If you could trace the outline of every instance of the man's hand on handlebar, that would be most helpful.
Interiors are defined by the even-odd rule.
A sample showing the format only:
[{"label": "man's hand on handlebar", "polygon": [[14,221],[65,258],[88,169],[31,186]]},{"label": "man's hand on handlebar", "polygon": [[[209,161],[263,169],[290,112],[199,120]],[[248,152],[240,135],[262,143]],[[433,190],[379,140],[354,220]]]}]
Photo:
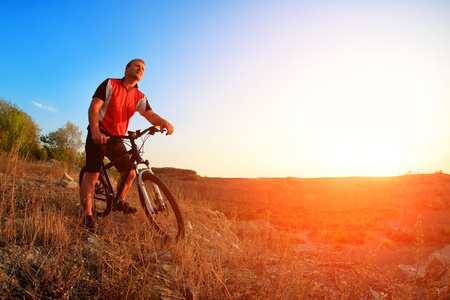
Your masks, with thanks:
[{"label": "man's hand on handlebar", "polygon": [[160,125],[160,130],[162,133],[166,132],[166,135],[171,135],[174,131],[174,126],[172,124],[165,120],[162,121]]},{"label": "man's hand on handlebar", "polygon": [[107,142],[107,136],[100,132],[96,133],[92,133],[92,140],[93,140],[95,144],[106,144]]},{"label": "man's hand on handlebar", "polygon": [[166,120],[161,117],[152,110],[147,110],[142,114],[152,125],[159,126],[161,132],[166,132],[166,135],[171,135],[174,131],[174,126]]}]

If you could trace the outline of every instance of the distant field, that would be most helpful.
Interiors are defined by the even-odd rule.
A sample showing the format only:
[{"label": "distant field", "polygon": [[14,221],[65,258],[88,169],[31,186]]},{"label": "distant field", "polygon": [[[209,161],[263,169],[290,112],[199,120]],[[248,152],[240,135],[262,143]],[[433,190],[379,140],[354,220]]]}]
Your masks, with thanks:
[{"label": "distant field", "polygon": [[240,220],[265,219],[280,229],[291,231],[309,230],[314,234],[326,229],[336,234],[344,229],[348,238],[343,237],[341,241],[352,243],[364,243],[368,233],[376,232],[407,243],[414,241],[414,226],[419,215],[423,218],[424,228],[429,232],[426,236],[431,244],[444,244],[450,242],[450,218],[446,217],[450,209],[450,174],[419,174],[389,177],[306,178],[257,178],[253,179],[241,178],[198,178],[194,180],[182,180],[178,182],[187,193],[197,193],[214,208]]}]

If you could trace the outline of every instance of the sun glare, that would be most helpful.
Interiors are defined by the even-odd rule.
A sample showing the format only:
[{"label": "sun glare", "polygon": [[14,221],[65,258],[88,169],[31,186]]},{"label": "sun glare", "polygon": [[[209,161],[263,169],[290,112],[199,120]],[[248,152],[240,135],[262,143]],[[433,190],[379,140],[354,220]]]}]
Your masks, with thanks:
[{"label": "sun glare", "polygon": [[395,175],[395,174],[399,167],[399,157],[397,153],[395,148],[388,144],[378,145],[373,148],[372,158],[372,162],[375,174],[382,175]]},{"label": "sun glare", "polygon": [[400,160],[395,146],[393,142],[378,140],[371,140],[362,138],[356,135],[338,138],[332,146],[331,148],[331,152],[332,165],[345,173],[344,176],[385,176],[394,175],[398,172]]}]

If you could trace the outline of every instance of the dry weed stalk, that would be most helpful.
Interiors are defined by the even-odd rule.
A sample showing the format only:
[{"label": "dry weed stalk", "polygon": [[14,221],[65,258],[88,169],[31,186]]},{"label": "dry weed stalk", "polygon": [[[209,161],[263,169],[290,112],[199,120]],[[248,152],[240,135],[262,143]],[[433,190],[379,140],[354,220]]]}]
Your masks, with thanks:
[{"label": "dry weed stalk", "polygon": [[420,213],[417,217],[417,221],[415,225],[416,233],[416,255],[415,259],[416,263],[416,267],[414,279],[414,285],[418,284],[417,283],[418,275],[420,264],[422,260],[422,255],[424,244],[425,244],[424,235],[422,223],[422,216]]}]

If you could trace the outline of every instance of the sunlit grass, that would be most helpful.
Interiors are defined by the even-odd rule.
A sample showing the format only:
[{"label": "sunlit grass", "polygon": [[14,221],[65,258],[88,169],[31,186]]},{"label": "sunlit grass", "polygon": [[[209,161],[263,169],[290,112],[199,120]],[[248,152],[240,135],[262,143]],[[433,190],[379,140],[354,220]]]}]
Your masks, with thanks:
[{"label": "sunlit grass", "polygon": [[[287,226],[282,230],[276,227],[280,219],[290,217],[287,211],[273,214],[266,210],[255,209],[255,218],[237,213],[224,214],[208,199],[214,192],[205,194],[183,182],[165,180],[180,205],[186,220],[186,239],[179,242],[165,242],[150,227],[141,214],[131,217],[115,213],[99,221],[98,234],[90,235],[80,227],[81,213],[77,190],[64,188],[58,184],[65,170],[55,164],[18,159],[11,155],[0,154],[0,298],[78,299],[97,298],[122,299],[234,299],[360,299],[361,295],[369,297],[374,290],[381,299],[419,299],[423,295],[436,295],[435,299],[445,299],[441,291],[409,281],[399,281],[395,276],[395,266],[382,269],[376,262],[383,251],[398,251],[401,245],[409,243],[415,252],[414,262],[418,267],[426,263],[422,251],[427,239],[422,221],[417,221],[413,231],[392,231],[390,235],[383,223],[383,213],[356,209],[353,219],[341,211],[330,211],[322,215],[319,210],[296,215],[295,226]],[[356,262],[348,252],[362,249],[369,242],[376,245]],[[449,238],[448,225],[436,234],[436,239]],[[384,216],[397,214],[389,209]],[[130,192],[130,202],[137,196]]]}]

